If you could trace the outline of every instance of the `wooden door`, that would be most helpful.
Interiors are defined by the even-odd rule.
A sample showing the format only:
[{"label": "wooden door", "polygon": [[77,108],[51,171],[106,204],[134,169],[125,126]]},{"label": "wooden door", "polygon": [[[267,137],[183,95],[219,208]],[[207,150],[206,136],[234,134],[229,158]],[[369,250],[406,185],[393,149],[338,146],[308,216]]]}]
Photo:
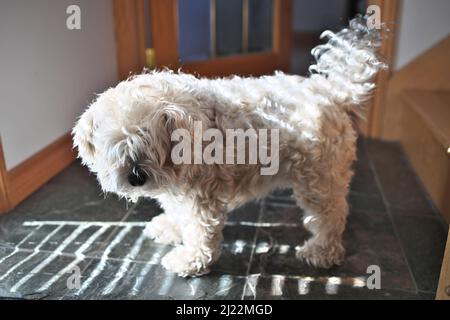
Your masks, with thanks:
[{"label": "wooden door", "polygon": [[[270,73],[276,70],[289,71],[292,21],[292,0],[140,0],[114,0],[114,13],[116,26],[117,51],[120,77],[124,79],[131,73],[140,72],[145,65],[145,33],[151,32],[151,45],[154,50],[157,68],[167,67],[175,70],[180,68],[184,71],[204,76],[225,76],[233,74],[246,75],[258,75]],[[189,41],[199,41],[208,42],[208,48],[196,56],[189,54]],[[148,16],[150,21],[150,31],[145,21]],[[236,45],[225,43],[230,40],[230,34],[232,39]],[[265,44],[257,46],[258,39]],[[195,25],[190,32],[185,29]],[[262,31],[263,35],[257,33]]]}]

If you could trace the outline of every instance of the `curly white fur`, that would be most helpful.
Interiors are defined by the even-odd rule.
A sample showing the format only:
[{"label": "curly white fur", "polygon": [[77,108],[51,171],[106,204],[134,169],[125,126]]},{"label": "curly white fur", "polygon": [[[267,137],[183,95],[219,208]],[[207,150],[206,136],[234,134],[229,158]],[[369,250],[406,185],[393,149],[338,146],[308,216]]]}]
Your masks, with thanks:
[{"label": "curly white fur", "polygon": [[[355,133],[348,112],[357,110],[367,98],[374,87],[372,80],[382,65],[374,52],[379,42],[378,32],[367,29],[364,18],[358,18],[350,22],[350,27],[336,34],[327,31],[322,35],[329,38],[328,43],[312,50],[318,63],[310,69],[316,73],[307,78],[277,72],[272,76],[253,78],[234,77],[210,80],[168,71],[153,72],[133,77],[102,93],[83,114],[73,130],[74,143],[84,164],[96,174],[104,192],[113,192],[134,201],[141,197],[153,197],[159,200],[165,212],[151,221],[145,232],[157,241],[176,245],[175,249],[163,258],[162,262],[165,267],[183,276],[204,274],[219,255],[226,212],[254,198],[261,197],[276,187],[292,187],[299,205],[305,210],[304,225],[313,235],[299,250],[298,256],[314,266],[329,267],[342,262],[344,255],[342,240],[348,209],[346,198],[352,174],[351,165],[355,158]],[[202,121],[203,129],[216,128],[223,132],[227,129],[276,128],[280,130],[279,172],[274,176],[260,176],[260,165],[173,165],[170,157],[172,145],[171,134],[175,129],[183,128],[192,132],[193,121]],[[127,178],[137,165],[150,178],[141,186],[132,186]]]}]

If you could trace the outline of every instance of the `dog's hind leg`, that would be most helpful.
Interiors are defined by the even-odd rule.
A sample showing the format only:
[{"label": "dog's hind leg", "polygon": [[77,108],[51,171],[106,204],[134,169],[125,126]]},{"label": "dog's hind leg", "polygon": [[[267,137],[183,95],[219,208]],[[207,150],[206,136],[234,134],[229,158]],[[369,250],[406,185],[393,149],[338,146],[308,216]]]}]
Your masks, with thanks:
[{"label": "dog's hind leg", "polygon": [[345,250],[342,244],[342,235],[345,228],[348,211],[347,194],[352,174],[351,167],[351,160],[347,158],[344,162],[338,163],[326,162],[320,169],[315,162],[314,170],[305,171],[303,166],[302,172],[297,175],[293,182],[294,192],[298,205],[304,209],[304,213],[303,222],[306,229],[312,233],[312,237],[303,244],[297,251],[297,257],[316,267],[328,268],[342,263],[345,255]]},{"label": "dog's hind leg", "polygon": [[303,244],[297,251],[297,257],[316,267],[329,268],[335,265],[339,265],[343,262],[345,254],[345,250],[342,244],[342,234],[345,228],[348,208],[345,196],[337,197],[338,196],[327,199],[322,198],[323,204],[316,204],[304,199],[299,203],[305,210],[303,221],[305,228],[312,233],[312,237]]}]

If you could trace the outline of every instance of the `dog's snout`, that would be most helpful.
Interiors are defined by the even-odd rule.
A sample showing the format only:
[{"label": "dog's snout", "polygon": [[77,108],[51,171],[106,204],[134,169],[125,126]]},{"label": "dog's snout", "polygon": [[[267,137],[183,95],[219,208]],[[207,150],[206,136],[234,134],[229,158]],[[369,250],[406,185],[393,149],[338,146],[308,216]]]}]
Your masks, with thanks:
[{"label": "dog's snout", "polygon": [[131,186],[140,186],[144,185],[147,180],[147,176],[146,172],[139,167],[135,166],[134,166],[132,170],[128,176],[128,180]]}]

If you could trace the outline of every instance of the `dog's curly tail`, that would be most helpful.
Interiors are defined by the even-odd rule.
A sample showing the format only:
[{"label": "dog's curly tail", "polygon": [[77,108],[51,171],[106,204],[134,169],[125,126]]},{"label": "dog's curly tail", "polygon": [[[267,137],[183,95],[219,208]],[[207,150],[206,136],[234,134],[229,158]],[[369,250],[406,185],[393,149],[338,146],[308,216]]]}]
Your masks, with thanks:
[{"label": "dog's curly tail", "polygon": [[372,92],[376,85],[373,82],[378,70],[387,68],[387,66],[376,53],[378,47],[380,47],[382,38],[379,30],[369,27],[367,22],[368,18],[360,15],[350,21],[348,28],[344,29],[337,33],[326,31],[322,33],[321,39],[325,38],[329,39],[327,43],[316,47],[311,52],[317,61],[315,65],[310,66],[311,80],[323,81],[323,76],[329,81],[324,81],[330,86],[328,91],[332,98],[334,103],[343,107],[347,111],[351,111],[359,113],[361,104],[369,99]]}]

